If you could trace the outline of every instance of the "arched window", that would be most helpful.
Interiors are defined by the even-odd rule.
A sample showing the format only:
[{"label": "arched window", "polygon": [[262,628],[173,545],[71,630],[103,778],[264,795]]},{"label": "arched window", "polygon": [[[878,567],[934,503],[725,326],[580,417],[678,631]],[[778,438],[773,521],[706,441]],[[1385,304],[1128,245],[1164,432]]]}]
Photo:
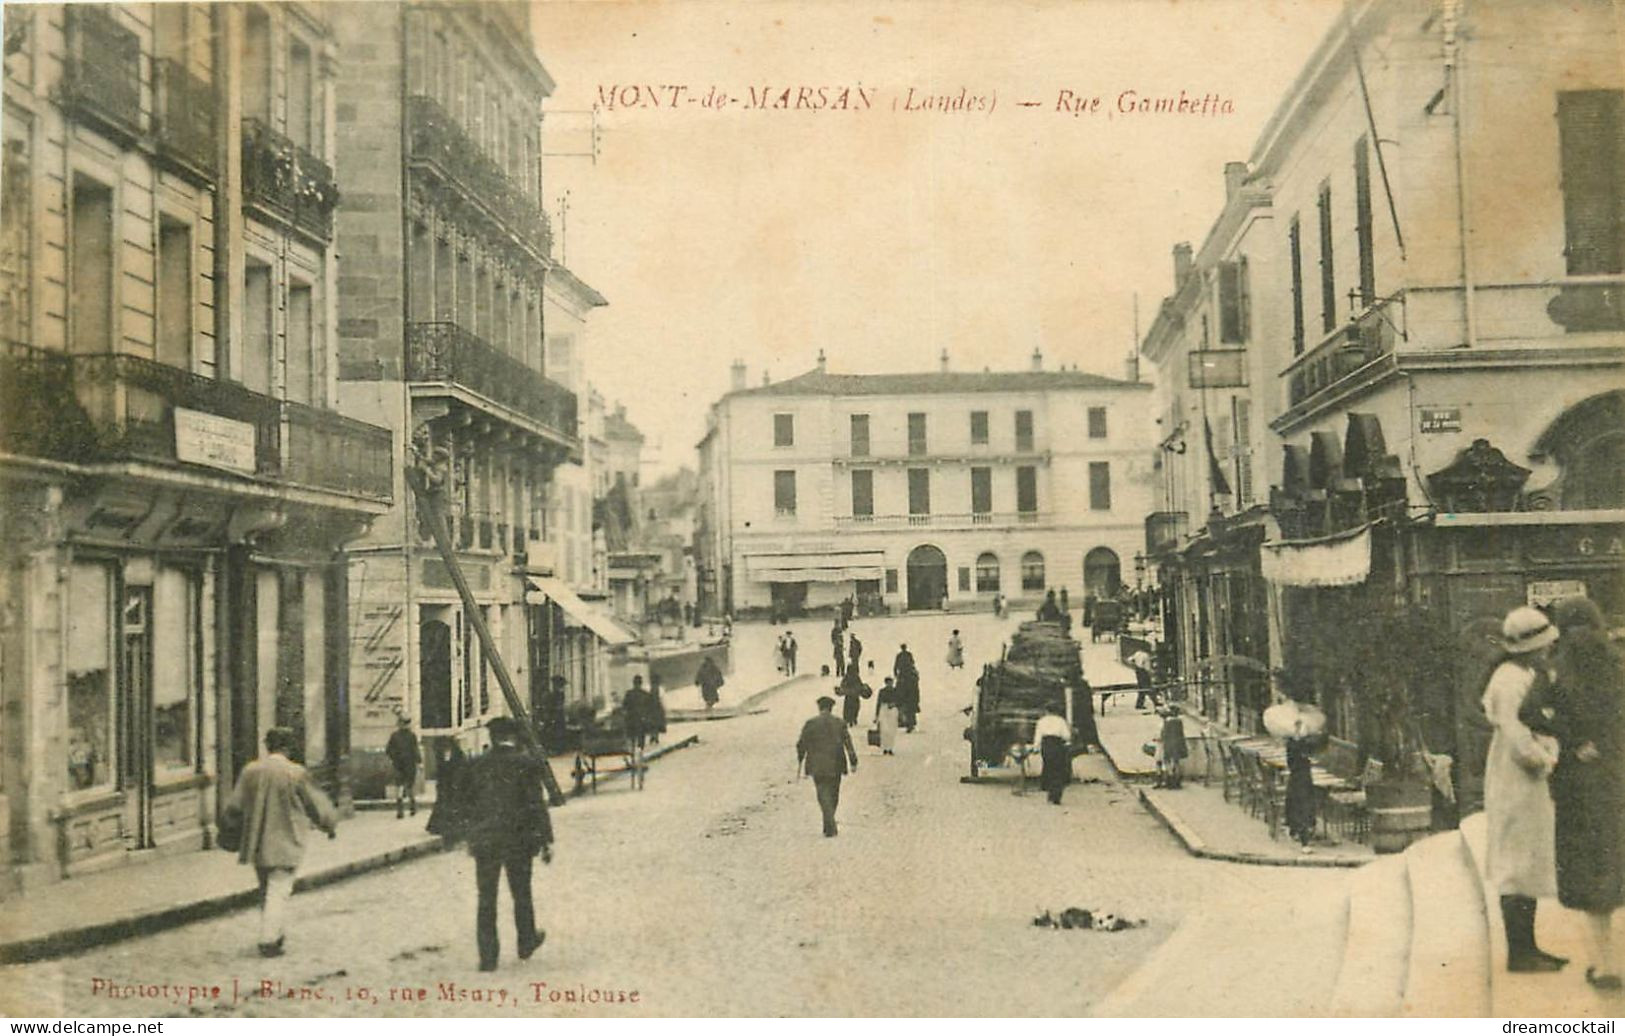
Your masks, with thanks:
[{"label": "arched window", "polygon": [[1119,559],[1115,552],[1106,547],[1097,547],[1088,552],[1084,560],[1084,581],[1086,593],[1091,594],[1098,598],[1108,598],[1116,596],[1121,585],[1121,568]]},{"label": "arched window", "polygon": [[998,557],[994,554],[989,552],[980,554],[976,561],[976,589],[978,593],[987,593],[998,592],[1000,588],[1000,567]]},{"label": "arched window", "polygon": [[1041,553],[1036,551],[1029,551],[1022,556],[1021,565],[1022,589],[1026,591],[1042,591],[1045,586],[1045,570],[1044,559]]}]

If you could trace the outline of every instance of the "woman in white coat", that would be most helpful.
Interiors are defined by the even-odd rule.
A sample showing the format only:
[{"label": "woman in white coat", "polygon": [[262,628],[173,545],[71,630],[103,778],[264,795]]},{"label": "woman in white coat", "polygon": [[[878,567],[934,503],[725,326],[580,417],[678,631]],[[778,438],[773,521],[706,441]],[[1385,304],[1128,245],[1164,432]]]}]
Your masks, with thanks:
[{"label": "woman in white coat", "polygon": [[1502,640],[1506,655],[1490,677],[1482,699],[1485,714],[1494,729],[1486,764],[1484,792],[1488,831],[1488,877],[1499,892],[1508,948],[1507,969],[1514,972],[1556,971],[1567,961],[1537,948],[1534,933],[1536,898],[1556,896],[1555,815],[1547,780],[1557,760],[1555,740],[1533,733],[1519,718],[1519,711],[1531,691],[1549,681],[1548,654],[1559,632],[1543,613],[1529,606],[1512,610],[1503,621]]}]

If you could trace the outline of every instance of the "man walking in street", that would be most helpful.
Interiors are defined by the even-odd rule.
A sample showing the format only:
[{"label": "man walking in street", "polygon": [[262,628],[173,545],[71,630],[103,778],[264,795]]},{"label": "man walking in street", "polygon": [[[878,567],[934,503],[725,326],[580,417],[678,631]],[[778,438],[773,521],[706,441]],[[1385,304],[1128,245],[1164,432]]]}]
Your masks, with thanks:
[{"label": "man walking in street", "polygon": [[1072,777],[1070,747],[1072,732],[1064,717],[1064,705],[1051,705],[1044,716],[1038,720],[1033,733],[1033,751],[1040,755],[1042,766],[1040,783],[1051,804],[1061,804],[1063,794]]},{"label": "man walking in street", "polygon": [[476,932],[480,971],[495,971],[501,950],[497,926],[497,881],[505,870],[514,910],[518,957],[525,961],[542,945],[546,934],[535,926],[531,884],[532,858],[540,852],[544,863],[551,863],[552,828],[544,797],[541,765],[518,745],[520,730],[516,720],[498,716],[486,723],[493,746],[471,765],[463,781],[470,853],[475,857],[478,898]]},{"label": "man walking in street", "polygon": [[787,669],[787,675],[794,676],[796,671],[796,663],[798,648],[793,632],[787,630],[785,634],[785,657]]},{"label": "man walking in street", "polygon": [[863,652],[863,645],[855,633],[849,635],[849,642],[847,654],[847,664],[849,668],[858,668]]},{"label": "man walking in street", "polygon": [[843,774],[857,771],[858,759],[847,726],[833,714],[834,698],[822,696],[817,699],[819,713],[804,724],[797,743],[798,769],[813,778],[817,799],[822,813],[824,837],[834,837],[837,833],[836,814]]},{"label": "man walking in street", "polygon": [[832,624],[831,637],[835,676],[840,677],[845,675],[845,665],[843,645],[843,629],[838,619]]},{"label": "man walking in street", "polygon": [[1142,648],[1131,654],[1127,661],[1136,676],[1137,695],[1134,707],[1137,710],[1145,709],[1148,697],[1153,708],[1159,706],[1159,700],[1153,685],[1153,661],[1151,655]]},{"label": "man walking in street", "polygon": [[261,905],[259,951],[262,957],[280,957],[284,951],[283,915],[292,893],[296,870],[304,854],[303,824],[305,819],[332,838],[336,836],[336,815],[330,800],[319,790],[304,767],[288,758],[297,745],[294,733],[285,727],[273,727],[264,734],[265,754],[244,767],[230,799],[222,825],[222,839],[234,830],[240,840],[238,860],[256,867]]},{"label": "man walking in street", "polygon": [[397,787],[396,803],[398,820],[404,817],[403,804],[409,801],[411,815],[416,815],[415,782],[421,759],[421,749],[416,735],[411,731],[411,718],[402,714],[399,718],[397,728],[387,741],[385,752],[392,766]]}]

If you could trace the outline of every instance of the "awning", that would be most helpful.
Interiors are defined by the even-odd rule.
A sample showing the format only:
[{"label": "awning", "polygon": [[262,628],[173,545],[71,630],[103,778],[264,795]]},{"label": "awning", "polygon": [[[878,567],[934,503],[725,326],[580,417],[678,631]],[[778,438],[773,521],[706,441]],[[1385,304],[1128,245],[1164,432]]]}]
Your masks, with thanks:
[{"label": "awning", "polygon": [[580,626],[590,630],[608,645],[616,646],[634,643],[638,638],[606,612],[584,601],[563,581],[553,577],[527,576],[528,589],[525,602],[532,604],[555,603]]},{"label": "awning", "polygon": [[884,552],[867,550],[820,553],[784,553],[745,556],[747,578],[757,582],[841,582],[882,579],[884,575]]},{"label": "awning", "polygon": [[1260,545],[1261,572],[1266,580],[1279,586],[1302,587],[1326,587],[1358,585],[1365,581],[1371,570],[1371,539],[1369,525],[1358,529],[1317,539],[1267,542]]}]

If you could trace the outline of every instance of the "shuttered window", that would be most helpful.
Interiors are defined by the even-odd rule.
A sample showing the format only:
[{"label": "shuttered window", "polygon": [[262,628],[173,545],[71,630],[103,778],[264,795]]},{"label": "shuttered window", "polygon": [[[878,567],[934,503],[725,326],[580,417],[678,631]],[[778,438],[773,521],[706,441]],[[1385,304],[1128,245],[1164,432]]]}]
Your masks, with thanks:
[{"label": "shuttered window", "polygon": [[1243,257],[1233,262],[1222,262],[1218,264],[1219,299],[1220,305],[1220,342],[1227,344],[1244,344],[1250,336],[1249,320],[1248,275],[1247,259]]},{"label": "shuttered window", "polygon": [[1293,329],[1293,355],[1301,355],[1305,347],[1305,331],[1302,262],[1301,229],[1299,217],[1294,214],[1289,227],[1289,247]]},{"label": "shuttered window", "polygon": [[873,471],[865,469],[851,471],[851,492],[852,514],[856,516],[872,516],[874,512],[873,505]]},{"label": "shuttered window", "polygon": [[1354,153],[1354,169],[1356,200],[1356,229],[1359,271],[1359,295],[1362,306],[1368,307],[1374,304],[1376,298],[1375,279],[1369,148],[1366,138],[1362,137],[1356,142]]},{"label": "shuttered window", "polygon": [[1564,202],[1567,272],[1572,275],[1625,273],[1625,165],[1625,120],[1622,116],[1622,90],[1589,90],[1558,93],[1558,110],[1562,187]]},{"label": "shuttered window", "polygon": [[1330,332],[1337,326],[1334,257],[1332,239],[1333,228],[1330,184],[1323,184],[1319,190],[1318,205],[1322,323],[1323,331]]},{"label": "shuttered window", "polygon": [[781,516],[793,516],[796,512],[796,476],[794,470],[782,470],[774,472],[774,490],[775,512]]}]

